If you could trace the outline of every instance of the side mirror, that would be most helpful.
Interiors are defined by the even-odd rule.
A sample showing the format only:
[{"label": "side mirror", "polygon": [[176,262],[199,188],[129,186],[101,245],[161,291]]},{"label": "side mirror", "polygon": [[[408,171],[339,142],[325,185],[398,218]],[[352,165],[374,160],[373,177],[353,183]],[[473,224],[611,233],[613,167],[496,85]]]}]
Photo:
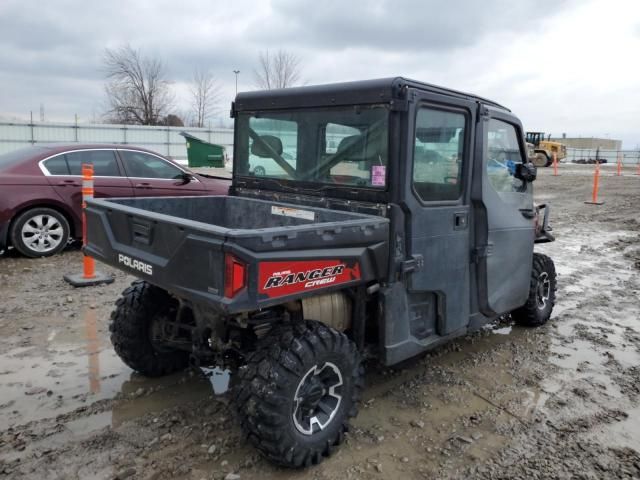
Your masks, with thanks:
[{"label": "side mirror", "polygon": [[532,182],[536,180],[537,176],[537,168],[533,163],[527,162],[528,163],[516,164],[515,172],[514,176],[519,179],[525,182]]},{"label": "side mirror", "polygon": [[255,155],[262,158],[273,158],[273,151],[279,156],[281,156],[283,152],[283,148],[282,141],[278,137],[270,135],[261,135],[254,140],[251,147],[251,154]]},{"label": "side mirror", "polygon": [[179,179],[183,181],[183,185],[191,182],[195,177],[191,174],[187,172],[183,172],[179,177]]}]

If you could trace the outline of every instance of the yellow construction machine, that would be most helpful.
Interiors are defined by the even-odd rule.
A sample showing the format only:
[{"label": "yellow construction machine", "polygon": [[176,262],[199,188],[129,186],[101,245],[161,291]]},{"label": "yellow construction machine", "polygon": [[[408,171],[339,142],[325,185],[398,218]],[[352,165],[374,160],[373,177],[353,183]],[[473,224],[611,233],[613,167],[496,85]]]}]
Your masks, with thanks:
[{"label": "yellow construction machine", "polygon": [[527,149],[534,152],[530,155],[530,159],[535,166],[540,167],[547,167],[553,164],[553,154],[555,153],[558,161],[566,158],[567,154],[565,145],[559,142],[550,140],[551,135],[549,135],[545,141],[545,132],[526,132],[526,142],[533,147]]}]

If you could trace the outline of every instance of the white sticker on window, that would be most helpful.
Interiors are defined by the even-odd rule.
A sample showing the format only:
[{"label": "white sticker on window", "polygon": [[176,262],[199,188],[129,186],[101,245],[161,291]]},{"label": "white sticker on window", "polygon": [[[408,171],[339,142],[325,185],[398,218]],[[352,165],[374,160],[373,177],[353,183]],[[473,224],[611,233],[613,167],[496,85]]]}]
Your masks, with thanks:
[{"label": "white sticker on window", "polygon": [[275,215],[298,218],[306,220],[315,221],[315,212],[311,211],[304,210],[292,208],[283,207],[279,206],[271,206],[271,214]]},{"label": "white sticker on window", "polygon": [[374,186],[385,186],[386,180],[386,167],[382,165],[374,165],[371,169],[371,184]]}]

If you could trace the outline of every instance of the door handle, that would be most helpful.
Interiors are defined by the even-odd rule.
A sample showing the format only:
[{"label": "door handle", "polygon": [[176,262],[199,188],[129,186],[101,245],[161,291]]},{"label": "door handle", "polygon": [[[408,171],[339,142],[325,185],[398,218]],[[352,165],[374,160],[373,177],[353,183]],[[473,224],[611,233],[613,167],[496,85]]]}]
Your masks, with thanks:
[{"label": "door handle", "polygon": [[521,209],[519,210],[524,217],[528,219],[532,219],[535,217],[535,213],[534,209]]},{"label": "door handle", "polygon": [[459,212],[454,214],[454,230],[463,230],[467,228],[468,222],[468,216],[466,212]]},{"label": "door handle", "polygon": [[63,180],[58,183],[59,186],[79,186],[81,185],[74,180]]},{"label": "door handle", "polygon": [[153,188],[151,187],[153,186],[149,183],[143,182],[144,183],[139,183],[135,185],[136,188],[149,189]]}]

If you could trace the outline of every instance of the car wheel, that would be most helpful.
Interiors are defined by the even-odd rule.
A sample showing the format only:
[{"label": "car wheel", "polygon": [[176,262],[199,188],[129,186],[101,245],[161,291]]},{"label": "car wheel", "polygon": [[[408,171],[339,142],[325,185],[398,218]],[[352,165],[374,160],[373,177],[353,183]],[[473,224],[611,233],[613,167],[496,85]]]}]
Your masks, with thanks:
[{"label": "car wheel", "polygon": [[235,392],[235,403],[239,413],[242,427],[250,442],[271,461],[287,467],[300,468],[319,463],[333,452],[334,448],[343,442],[349,419],[357,414],[357,405],[364,382],[364,371],[359,354],[354,343],[343,334],[318,322],[308,321],[277,327],[264,337],[255,352],[248,356],[247,364],[239,370],[239,382]]},{"label": "car wheel", "polygon": [[264,167],[260,166],[256,166],[258,167],[255,167],[253,172],[255,176],[262,176],[266,175],[266,171]]},{"label": "car wheel", "polygon": [[43,257],[53,255],[64,249],[68,242],[70,233],[69,223],[63,215],[57,211],[50,208],[34,208],[19,215],[13,223],[10,234],[12,244],[21,254],[32,258]]}]

